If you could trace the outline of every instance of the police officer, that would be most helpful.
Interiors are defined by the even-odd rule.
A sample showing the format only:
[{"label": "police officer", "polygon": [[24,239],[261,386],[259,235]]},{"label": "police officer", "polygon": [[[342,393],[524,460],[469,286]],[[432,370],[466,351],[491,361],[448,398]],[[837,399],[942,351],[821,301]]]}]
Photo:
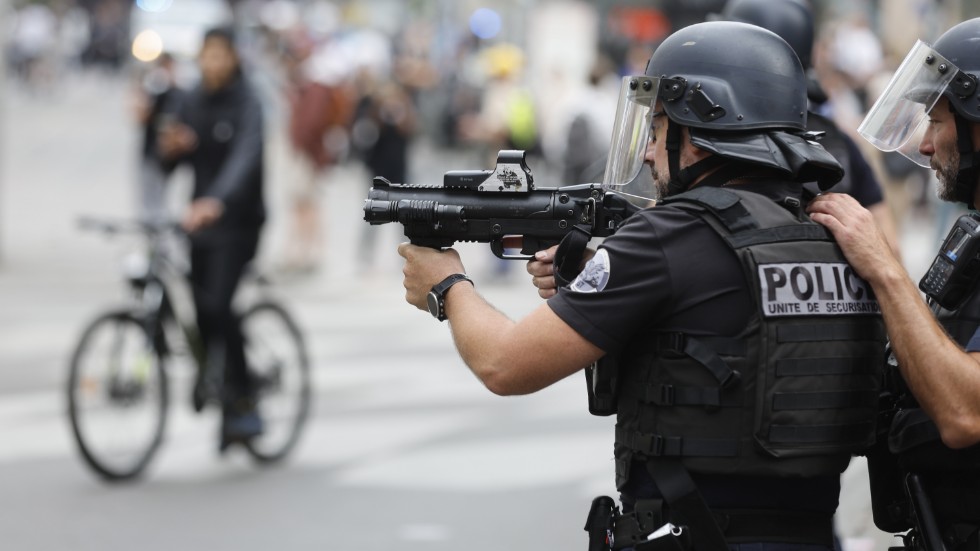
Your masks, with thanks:
[{"label": "police officer", "polygon": [[805,139],[806,83],[802,66],[787,42],[763,28],[736,22],[710,22],[686,27],[667,38],[650,59],[645,75],[624,78],[610,156],[603,181],[607,188],[647,203],[658,196],[630,187],[644,162],[651,166],[659,198],[657,206],[636,213],[598,249],[575,280],[556,291],[552,275],[554,250],[544,251],[528,267],[541,294],[554,296],[519,322],[510,321],[478,295],[456,253],[401,244],[408,302],[450,322],[454,341],[465,363],[492,392],[504,395],[532,393],[584,368],[591,383],[590,410],[601,415],[617,414],[614,452],[622,515],[609,498],[597,498],[587,525],[595,548],[720,550],[743,543],[773,542],[780,548],[830,549],[841,473],[853,451],[871,442],[878,384],[872,361],[882,353],[883,333],[874,299],[846,263],[827,232],[808,220],[801,206],[802,181],[833,183],[841,178],[841,166],[817,144]]},{"label": "police officer", "polygon": [[[807,121],[807,129],[822,133],[819,139],[822,146],[838,160],[844,169],[844,177],[828,191],[851,194],[863,206],[871,211],[894,253],[900,254],[895,226],[891,213],[885,202],[881,186],[866,159],[852,138],[827,117],[819,113],[828,99],[811,68],[812,51],[815,31],[814,18],[809,2],[805,0],[728,0],[719,14],[709,15],[709,20],[739,21],[760,26],[774,32],[789,43],[796,52],[808,74],[808,97],[810,105]],[[813,183],[808,183],[806,187],[815,196],[819,191]]]},{"label": "police officer", "polygon": [[[847,196],[831,194],[819,197],[808,207],[814,220],[830,228],[852,265],[872,286],[879,301],[888,331],[897,384],[892,388],[891,411],[886,421],[887,437],[882,439],[882,452],[869,457],[875,523],[885,531],[898,532],[914,528],[905,539],[906,546],[936,550],[977,549],[980,524],[980,295],[977,291],[975,212],[958,220],[919,287],[928,295],[928,305],[876,231],[868,213]],[[980,95],[976,92],[980,71],[980,18],[954,25],[931,46],[918,41],[858,129],[873,144],[886,151],[899,151],[922,166],[931,166],[937,173],[939,199],[964,203],[973,210],[980,206],[977,184],[980,177]]]}]

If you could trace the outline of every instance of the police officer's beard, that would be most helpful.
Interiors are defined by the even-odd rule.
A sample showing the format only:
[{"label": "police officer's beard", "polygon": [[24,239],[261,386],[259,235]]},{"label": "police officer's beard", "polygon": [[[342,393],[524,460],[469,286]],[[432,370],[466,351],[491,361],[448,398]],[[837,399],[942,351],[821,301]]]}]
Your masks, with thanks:
[{"label": "police officer's beard", "polygon": [[657,194],[657,199],[665,197],[669,194],[669,184],[670,178],[669,169],[665,168],[661,169],[654,165],[651,169],[651,173]]},{"label": "police officer's beard", "polygon": [[956,201],[954,194],[956,183],[960,158],[958,152],[954,152],[953,156],[946,162],[937,163],[934,167],[938,181],[937,188],[937,195],[940,200],[945,201]]}]

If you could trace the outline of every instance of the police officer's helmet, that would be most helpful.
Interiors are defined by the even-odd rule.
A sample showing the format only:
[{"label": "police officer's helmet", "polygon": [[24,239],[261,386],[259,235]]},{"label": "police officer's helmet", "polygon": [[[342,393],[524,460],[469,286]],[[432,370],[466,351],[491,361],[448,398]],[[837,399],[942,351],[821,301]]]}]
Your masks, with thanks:
[{"label": "police officer's helmet", "polygon": [[759,26],[774,32],[787,42],[797,54],[804,68],[808,68],[811,63],[814,34],[814,20],[812,11],[805,0],[728,0],[720,13],[708,15],[708,21],[734,21],[747,23]]},{"label": "police officer's helmet", "polygon": [[669,119],[684,126],[709,130],[736,131],[785,129],[802,131],[806,125],[807,91],[804,70],[794,50],[775,33],[753,25],[735,22],[711,22],[692,25],[673,33],[657,49],[647,64],[646,75],[661,78],[658,96]]},{"label": "police officer's helmet", "polygon": [[933,49],[958,69],[960,74],[949,83],[943,93],[957,113],[971,122],[980,122],[980,96],[977,92],[977,81],[980,76],[980,17],[960,23],[945,32],[933,45]]},{"label": "police officer's helmet", "polygon": [[955,116],[956,146],[960,159],[952,195],[954,199],[972,205],[977,180],[980,175],[980,144],[973,143],[970,123],[980,123],[980,97],[978,84],[980,73],[980,19],[972,19],[956,25],[941,36],[932,47],[921,40],[913,46],[858,128],[858,132],[876,147],[884,151],[897,151],[923,167],[930,167],[930,159],[920,151],[919,146],[929,126],[929,114],[939,103],[940,98],[946,98]]}]

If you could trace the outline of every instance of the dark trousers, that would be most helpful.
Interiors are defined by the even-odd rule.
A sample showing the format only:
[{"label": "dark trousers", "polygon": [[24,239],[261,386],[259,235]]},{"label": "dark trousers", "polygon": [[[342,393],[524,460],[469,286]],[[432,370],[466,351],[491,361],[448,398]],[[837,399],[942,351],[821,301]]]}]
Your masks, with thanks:
[{"label": "dark trousers", "polygon": [[[191,244],[191,277],[198,324],[208,363],[223,364],[224,388],[224,402],[228,405],[253,397],[254,391],[248,376],[240,319],[232,310],[232,301],[247,265],[254,258],[258,244],[258,231],[225,236],[221,240],[196,241]],[[212,369],[221,365],[209,365]]]}]

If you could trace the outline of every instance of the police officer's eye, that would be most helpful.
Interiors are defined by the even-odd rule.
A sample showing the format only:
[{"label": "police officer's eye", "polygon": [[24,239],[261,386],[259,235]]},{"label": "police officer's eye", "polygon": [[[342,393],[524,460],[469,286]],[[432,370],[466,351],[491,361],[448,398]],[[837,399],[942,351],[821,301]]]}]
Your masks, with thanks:
[{"label": "police officer's eye", "polygon": [[662,116],[665,115],[665,111],[661,110],[660,111],[656,111],[651,114],[651,122],[650,143],[656,143],[656,137],[658,129],[657,123],[657,119]]}]

